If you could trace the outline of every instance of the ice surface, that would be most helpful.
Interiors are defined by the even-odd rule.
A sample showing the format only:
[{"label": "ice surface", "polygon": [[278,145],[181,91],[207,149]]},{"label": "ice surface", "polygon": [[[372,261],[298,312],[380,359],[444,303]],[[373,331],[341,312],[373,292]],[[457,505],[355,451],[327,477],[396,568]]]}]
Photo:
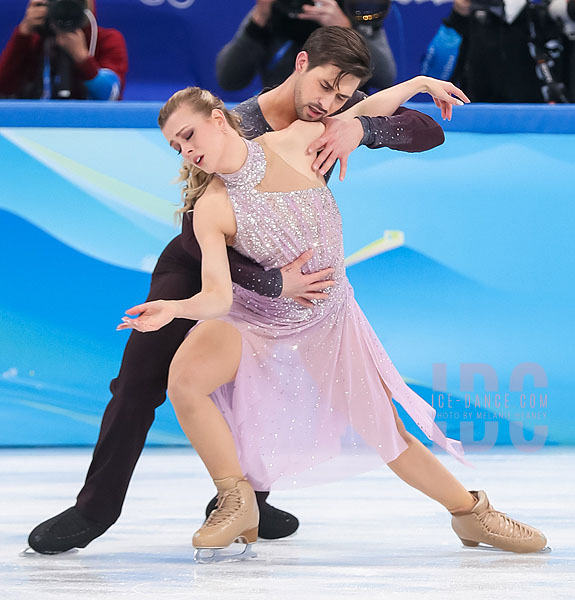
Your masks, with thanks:
[{"label": "ice surface", "polygon": [[510,448],[469,455],[477,469],[468,469],[444,454],[439,457],[469,489],[485,489],[495,508],[533,525],[547,534],[552,553],[521,555],[490,550],[464,549],[451,529],[447,511],[400,480],[387,467],[344,482],[295,491],[271,493],[270,502],[299,516],[302,525],[294,537],[277,541],[261,541],[253,545],[258,557],[244,562],[202,565],[193,563],[192,535],[201,523],[204,507],[215,491],[197,456],[191,450],[181,449],[147,449],[137,468],[120,520],[106,534],[82,550],[57,556],[19,555],[33,526],[72,505],[83,480],[92,454],[89,450],[0,450],[0,598],[9,600],[38,599],[74,600],[156,598],[209,600],[299,600],[396,598],[508,600],[517,598],[560,599],[575,598],[575,531],[573,515],[575,448],[549,448],[529,455]]}]

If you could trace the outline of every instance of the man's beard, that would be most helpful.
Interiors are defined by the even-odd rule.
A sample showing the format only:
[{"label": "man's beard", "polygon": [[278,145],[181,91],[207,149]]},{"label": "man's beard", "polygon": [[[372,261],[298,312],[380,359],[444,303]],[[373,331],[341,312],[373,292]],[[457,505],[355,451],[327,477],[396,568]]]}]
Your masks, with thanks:
[{"label": "man's beard", "polygon": [[[320,110],[316,105],[312,105],[303,102],[300,91],[296,89],[294,94],[294,98],[295,110],[298,119],[305,121],[318,121],[327,116],[325,112]],[[312,106],[314,110],[318,110],[318,112],[321,112],[321,115],[316,118],[310,117],[307,111],[309,106]]]}]

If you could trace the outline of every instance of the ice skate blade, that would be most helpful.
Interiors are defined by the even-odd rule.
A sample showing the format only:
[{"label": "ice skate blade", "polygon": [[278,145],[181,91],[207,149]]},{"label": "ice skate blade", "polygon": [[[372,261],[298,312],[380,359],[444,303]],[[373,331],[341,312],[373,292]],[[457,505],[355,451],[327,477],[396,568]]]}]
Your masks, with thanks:
[{"label": "ice skate blade", "polygon": [[[257,555],[252,548],[252,544],[232,544],[231,546],[224,548],[196,548],[194,554],[194,562],[201,564],[207,564],[227,562],[242,561],[257,557]],[[234,551],[234,547],[239,545],[245,546],[241,552]]]},{"label": "ice skate blade", "polygon": [[535,555],[539,554],[548,553],[552,551],[551,547],[546,546],[540,550],[533,552],[515,552],[508,550],[506,550],[492,546],[486,545],[480,543],[476,546],[468,546],[464,544],[461,546],[467,551],[472,551],[483,550],[493,552],[503,552],[508,554],[521,555]]},{"label": "ice skate blade", "polygon": [[18,555],[20,557],[28,557],[26,558],[35,557],[43,557],[61,555],[65,555],[65,556],[74,554],[79,552],[77,548],[73,548],[69,550],[63,552],[41,553],[36,552],[35,550],[28,546],[28,547],[21,551]]}]

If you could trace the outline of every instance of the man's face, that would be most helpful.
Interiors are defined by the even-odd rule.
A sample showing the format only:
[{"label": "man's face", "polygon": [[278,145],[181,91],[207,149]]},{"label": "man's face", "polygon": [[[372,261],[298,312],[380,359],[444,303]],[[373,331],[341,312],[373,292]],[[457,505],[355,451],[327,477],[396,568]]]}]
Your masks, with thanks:
[{"label": "man's face", "polygon": [[306,121],[317,121],[339,110],[353,94],[359,85],[361,79],[349,74],[343,76],[336,85],[335,81],[340,72],[339,68],[334,65],[328,64],[309,69],[305,68],[301,69],[296,68],[296,77],[294,91],[294,100],[296,113],[299,119]]}]

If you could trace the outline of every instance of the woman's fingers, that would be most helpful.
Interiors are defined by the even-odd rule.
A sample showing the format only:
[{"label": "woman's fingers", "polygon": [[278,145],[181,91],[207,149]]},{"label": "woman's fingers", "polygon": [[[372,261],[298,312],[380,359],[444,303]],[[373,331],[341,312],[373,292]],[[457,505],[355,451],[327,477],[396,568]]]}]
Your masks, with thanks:
[{"label": "woman's fingers", "polygon": [[439,95],[440,100],[451,105],[463,105],[464,103],[463,101],[444,90],[441,90],[441,91]]},{"label": "woman's fingers", "polygon": [[451,87],[452,89],[451,94],[453,94],[457,96],[465,102],[470,103],[471,101],[465,93],[459,88],[452,84],[451,83]]},{"label": "woman's fingers", "polygon": [[158,327],[154,324],[146,320],[142,320],[141,318],[136,318],[132,319],[128,317],[122,317],[122,323],[117,326],[116,330],[133,329],[142,332],[147,332],[156,330]]},{"label": "woman's fingers", "polygon": [[131,308],[125,311],[126,314],[131,315],[137,315],[143,313],[146,307],[147,302],[143,304],[139,305],[138,305]]},{"label": "woman's fingers", "polygon": [[116,329],[117,330],[134,329],[140,331],[141,331],[141,327],[140,324],[134,322],[134,321],[130,321],[128,322],[124,322],[118,325]]},{"label": "woman's fingers", "polygon": [[441,90],[440,98],[452,105],[462,105],[470,102],[470,99],[466,96],[464,92],[455,86],[451,84],[445,89]]}]

